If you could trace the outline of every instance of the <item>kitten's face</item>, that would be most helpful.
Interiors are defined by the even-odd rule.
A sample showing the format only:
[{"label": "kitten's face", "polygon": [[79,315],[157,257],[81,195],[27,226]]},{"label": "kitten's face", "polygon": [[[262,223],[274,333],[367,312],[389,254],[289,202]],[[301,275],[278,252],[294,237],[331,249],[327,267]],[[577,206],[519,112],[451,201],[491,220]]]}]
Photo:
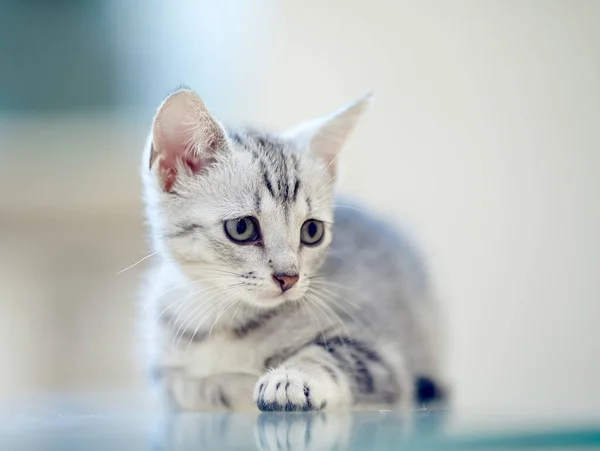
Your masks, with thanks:
[{"label": "kitten's face", "polygon": [[229,141],[230,151],[203,174],[192,178],[173,192],[162,194],[160,202],[163,219],[164,244],[170,255],[191,279],[207,281],[207,285],[222,287],[221,295],[240,299],[259,307],[273,307],[287,300],[298,300],[307,290],[311,278],[323,262],[332,239],[332,201],[333,179],[325,163],[307,153],[300,152],[290,143],[269,141],[266,137],[248,134]]},{"label": "kitten's face", "polygon": [[285,302],[298,300],[307,292],[311,278],[323,263],[332,240],[333,208],[333,194],[337,153],[368,102],[366,98],[326,118],[311,122],[280,136],[251,132],[241,134],[227,133],[210,113],[195,93],[184,90],[174,94],[162,104],[155,119],[149,156],[150,170],[144,178],[155,241],[160,252],[167,257],[193,282],[201,282],[203,298],[226,305],[239,300],[260,308],[273,308]]}]

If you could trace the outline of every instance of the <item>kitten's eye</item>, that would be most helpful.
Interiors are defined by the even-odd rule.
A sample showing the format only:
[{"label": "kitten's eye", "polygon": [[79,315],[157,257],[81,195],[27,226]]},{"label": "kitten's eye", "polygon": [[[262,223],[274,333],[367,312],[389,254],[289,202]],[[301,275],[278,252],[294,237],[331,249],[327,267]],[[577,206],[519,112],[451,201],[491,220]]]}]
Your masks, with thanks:
[{"label": "kitten's eye", "polygon": [[261,240],[258,223],[256,219],[252,217],[244,217],[242,218],[229,220],[225,222],[225,231],[228,237],[233,241],[237,243],[249,243]]},{"label": "kitten's eye", "polygon": [[322,239],[324,235],[324,226],[322,221],[311,219],[304,222],[301,229],[301,240],[303,244],[310,245],[315,245],[319,243]]}]

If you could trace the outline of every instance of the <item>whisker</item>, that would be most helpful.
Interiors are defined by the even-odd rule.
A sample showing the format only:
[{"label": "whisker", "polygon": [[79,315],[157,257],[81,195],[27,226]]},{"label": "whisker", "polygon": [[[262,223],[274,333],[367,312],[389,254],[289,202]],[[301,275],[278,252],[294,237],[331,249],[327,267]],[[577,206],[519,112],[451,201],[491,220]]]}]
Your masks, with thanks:
[{"label": "whisker", "polygon": [[353,296],[358,296],[364,301],[366,301],[364,294],[359,291],[354,290],[342,284],[331,281],[325,276],[313,276],[308,278],[311,282],[310,285],[316,287],[325,287],[329,289],[336,290],[343,290]]},{"label": "whisker", "polygon": [[[186,319],[182,321],[174,336],[173,340],[174,344],[176,340],[178,346],[183,335],[188,328],[191,323],[207,309],[203,310],[202,311],[202,307],[210,303],[214,299],[222,294],[221,290],[215,290],[218,292],[213,291],[209,297],[201,301],[192,311],[188,313]],[[199,310],[201,310],[195,317],[194,314]]]},{"label": "whisker", "polygon": [[209,331],[208,337],[211,338],[212,331],[216,325],[221,316],[233,305],[237,302],[237,301],[236,297],[235,292],[226,305],[223,309],[217,316],[214,322]]},{"label": "whisker", "polygon": [[[195,328],[193,334],[191,334],[190,342],[188,343],[188,347],[190,346],[193,339],[202,325],[210,316],[213,313],[221,306],[236,295],[229,293],[229,296],[218,300],[214,304],[198,314],[190,321],[188,322],[188,326],[194,322],[198,321],[198,318],[202,318],[198,323]],[[178,339],[181,340],[182,336]],[[177,345],[179,345],[179,341]]]},{"label": "whisker", "polygon": [[[333,318],[337,321],[343,332],[346,336],[350,337],[351,335],[343,322],[334,310],[326,304],[316,297],[311,297],[312,301],[315,302],[315,307],[319,308],[320,311],[328,317],[328,313],[323,309],[326,308],[333,314]],[[346,350],[348,350],[346,343],[342,344],[346,347]],[[326,343],[324,344],[328,347]]]},{"label": "whisker", "polygon": [[118,272],[117,275],[119,275],[130,269],[131,269],[142,262],[151,257],[157,254],[157,252],[154,252],[144,257],[135,263]]},{"label": "whisker", "polygon": [[[238,286],[242,285],[242,283],[226,286],[222,292],[217,293],[210,297],[209,299],[205,300],[191,312],[188,315],[186,320],[180,326],[175,336],[178,337],[176,347],[178,347],[185,331],[189,328],[191,324],[199,318],[203,316],[206,318],[215,311],[215,310],[220,304],[222,300],[217,301],[215,304],[209,306],[198,313],[194,316],[191,316],[203,306],[222,295],[227,294]],[[192,339],[196,335],[200,327],[204,320],[198,324],[192,335]]]},{"label": "whisker", "polygon": [[245,305],[245,302],[240,298],[238,302],[238,305],[231,319],[230,320],[230,327],[233,327],[234,319],[241,307]]},{"label": "whisker", "polygon": [[[217,280],[228,280],[227,276],[222,278],[216,278],[208,279],[200,278],[186,281],[182,283],[176,285],[152,297],[151,301],[145,303],[141,311],[142,314],[154,303],[163,296],[168,293],[176,290],[182,288],[202,282],[205,282]],[[233,277],[232,280],[236,280]],[[202,272],[203,270],[199,271]]]},{"label": "whisker", "polygon": [[217,267],[214,267],[210,268],[203,268],[195,271],[200,272],[211,272],[223,274],[226,274],[234,276],[241,277],[243,274],[230,271],[221,269]]},{"label": "whisker", "polygon": [[179,319],[181,313],[186,308],[193,303],[197,294],[204,293],[208,290],[205,289],[195,290],[196,291],[189,292],[185,295],[173,313],[169,321],[169,325],[175,325]]},{"label": "whisker", "polygon": [[[357,310],[361,311],[366,310],[364,306],[359,304],[354,301],[349,297],[345,297],[343,303],[340,298],[341,296],[334,288],[338,289],[340,288],[344,289],[353,295],[357,295],[357,292],[349,289],[340,284],[334,285],[329,286],[329,284],[318,281],[313,281],[308,289],[317,292],[317,290],[322,291],[331,296],[333,301],[339,303],[339,305],[348,305],[353,307]],[[360,296],[364,299],[365,301],[364,297]]]},{"label": "whisker", "polygon": [[[207,287],[207,288],[199,290],[194,291],[190,293],[187,293],[187,295],[180,298],[163,309],[155,320],[161,319],[159,318],[170,309],[176,305],[184,300],[186,300],[195,295],[201,293],[205,294],[216,289],[221,287]],[[176,315],[180,310],[182,306],[178,306],[180,307],[172,314]]]},{"label": "whisker", "polygon": [[[320,295],[324,301],[327,301],[333,304],[339,309],[352,321],[364,327],[368,331],[372,323],[372,319],[363,314],[363,308],[358,306],[355,304],[350,306],[355,308],[356,313],[362,315],[362,320],[356,316],[350,311],[346,308],[346,304],[340,300],[326,293],[319,293],[313,290],[309,289],[308,291],[316,295]],[[325,304],[329,309],[330,308],[325,302]],[[339,313],[336,312],[336,313],[339,318]]]},{"label": "whisker", "polygon": [[157,300],[161,298],[162,296],[179,288],[182,288],[186,286],[193,285],[191,284],[198,282],[196,281],[187,281],[183,283],[170,288],[170,289],[166,290],[151,298],[151,300],[145,303],[141,311],[142,314],[145,313],[149,306],[155,304]]},{"label": "whisker", "polygon": [[[322,327],[320,322],[315,314],[311,312],[310,313],[309,309],[305,309],[305,312],[309,313],[316,322],[318,327],[318,329],[325,344],[327,347],[327,343],[323,327]],[[303,299],[310,300],[306,293]],[[301,303],[303,307],[304,305],[305,304]]]},{"label": "whisker", "polygon": [[344,208],[349,209],[362,213],[364,213],[365,212],[361,209],[357,207],[349,205],[344,205],[334,204],[333,207],[336,208]]},{"label": "whisker", "polygon": [[[190,292],[187,294],[186,299],[187,299],[191,298],[189,297],[196,298],[196,296],[201,294],[204,295],[215,293],[221,289],[221,287],[217,286],[210,286],[208,287],[204,287],[194,291]],[[181,306],[175,310],[174,314],[178,318],[179,311],[181,310]],[[204,300],[201,300],[201,304],[202,304]],[[192,300],[193,303],[195,299]]]},{"label": "whisker", "polygon": [[[336,177],[332,177],[328,179],[328,180],[315,194],[314,196],[317,200],[326,189],[333,189],[335,185],[336,181]],[[323,201],[317,203],[323,204]]]},{"label": "whisker", "polygon": [[[202,325],[210,316],[215,310],[225,303],[230,299],[235,299],[235,294],[231,294],[223,299],[218,300],[209,310],[205,315],[199,314],[190,322],[190,324],[197,321],[198,318],[201,318],[193,332],[190,336],[190,339],[188,343],[188,350],[191,345],[195,336],[197,335],[198,331]],[[217,316],[213,325],[214,326],[219,317]],[[210,338],[210,332],[209,334],[209,340]]]},{"label": "whisker", "polygon": [[[330,327],[334,326],[332,319],[331,313],[326,312],[328,311],[323,310],[323,303],[319,298],[312,294],[309,294],[307,297],[313,304],[322,313],[327,320],[330,326]],[[329,311],[333,312],[333,309]],[[335,316],[334,319],[336,319]]]}]

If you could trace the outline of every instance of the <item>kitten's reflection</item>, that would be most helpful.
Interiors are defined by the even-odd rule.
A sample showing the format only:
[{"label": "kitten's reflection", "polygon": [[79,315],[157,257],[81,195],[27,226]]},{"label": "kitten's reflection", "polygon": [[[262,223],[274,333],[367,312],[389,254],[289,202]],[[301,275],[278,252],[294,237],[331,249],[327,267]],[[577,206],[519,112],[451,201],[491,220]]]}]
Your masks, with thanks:
[{"label": "kitten's reflection", "polygon": [[395,449],[402,444],[415,440],[434,437],[444,430],[445,414],[432,412],[415,412],[411,415],[388,411],[332,413],[263,413],[259,415],[246,413],[213,413],[173,415],[161,420],[158,429],[154,429],[158,436],[152,449],[159,451],[174,450],[255,450],[268,451],[319,450],[323,451],[353,449]]},{"label": "kitten's reflection", "polygon": [[254,415],[234,413],[207,413],[203,414],[177,414],[161,419],[157,436],[152,449],[157,451],[196,450],[235,450],[286,451],[301,450],[310,451],[315,450],[328,451],[333,449],[342,450],[347,448],[350,437],[351,414],[299,413],[263,413],[258,416]]},{"label": "kitten's reflection", "polygon": [[258,417],[255,430],[255,438],[257,447],[262,451],[318,450],[327,451],[335,449],[346,449],[350,438],[350,432],[351,418],[350,414],[343,414],[329,415],[325,413],[263,413]]}]

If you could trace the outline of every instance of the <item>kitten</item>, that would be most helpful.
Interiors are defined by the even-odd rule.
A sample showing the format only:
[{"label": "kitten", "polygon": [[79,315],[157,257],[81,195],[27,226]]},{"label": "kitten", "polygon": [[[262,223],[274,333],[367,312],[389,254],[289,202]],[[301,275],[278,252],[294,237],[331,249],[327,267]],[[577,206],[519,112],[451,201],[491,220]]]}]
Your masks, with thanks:
[{"label": "kitten", "polygon": [[194,91],[183,89],[169,96],[158,109],[143,160],[145,201],[153,248],[161,260],[150,272],[145,288],[146,316],[144,321],[150,361],[161,391],[174,409],[188,411],[220,409],[259,409],[263,411],[301,411],[387,405],[405,407],[439,399],[444,391],[441,377],[436,304],[419,255],[403,234],[361,209],[337,203],[334,193],[340,150],[371,100],[369,95],[328,116],[304,123],[284,133],[272,134],[254,130],[233,131],[222,127]]}]

